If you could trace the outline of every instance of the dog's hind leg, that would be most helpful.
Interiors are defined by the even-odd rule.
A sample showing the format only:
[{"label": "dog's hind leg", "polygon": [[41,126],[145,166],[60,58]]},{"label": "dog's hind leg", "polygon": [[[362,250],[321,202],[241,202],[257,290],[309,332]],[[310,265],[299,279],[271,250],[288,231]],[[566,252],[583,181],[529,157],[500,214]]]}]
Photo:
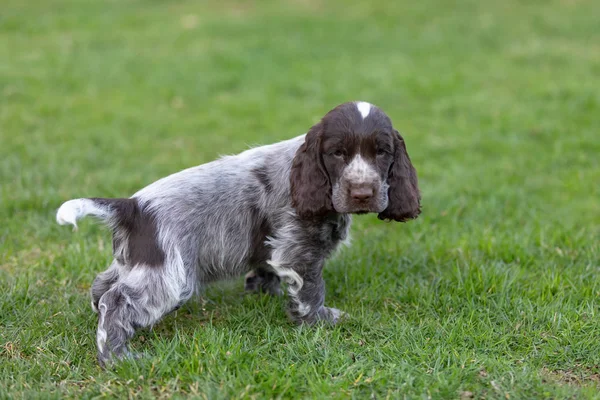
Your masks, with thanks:
[{"label": "dog's hind leg", "polygon": [[97,335],[98,359],[100,364],[104,365],[114,357],[118,359],[129,356],[128,342],[138,328],[152,326],[168,313],[175,309],[191,297],[192,291],[184,275],[172,274],[174,266],[148,267],[137,265],[126,276],[122,276],[110,289],[103,294],[98,303],[99,317]]},{"label": "dog's hind leg", "polygon": [[91,302],[92,308],[97,314],[98,310],[98,303],[103,294],[108,291],[117,281],[119,276],[118,268],[119,266],[118,262],[115,259],[111,264],[107,270],[97,275],[92,285],[90,291],[92,300]]}]

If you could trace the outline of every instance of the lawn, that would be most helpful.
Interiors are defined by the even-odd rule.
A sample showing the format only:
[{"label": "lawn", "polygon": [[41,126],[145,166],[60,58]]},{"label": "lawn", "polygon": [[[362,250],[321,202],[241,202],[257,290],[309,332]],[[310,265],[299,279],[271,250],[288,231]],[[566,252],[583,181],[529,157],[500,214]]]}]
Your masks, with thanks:
[{"label": "lawn", "polygon": [[[209,398],[490,398],[507,399],[600,397],[600,4],[597,0],[447,2],[442,0],[349,2],[339,0],[249,1],[166,1],[3,0],[0,13],[0,398],[185,397]],[[133,347],[148,357],[103,371],[96,364],[95,333],[96,317],[90,309],[88,291],[95,274],[105,269],[111,258],[110,232],[92,221],[83,221],[78,232],[55,224],[55,210],[66,199],[84,196],[125,197],[164,175],[260,144],[267,144],[303,133],[334,105],[351,100],[367,100],[382,107],[401,131],[420,179],[424,211],[419,219],[405,224],[381,223],[373,215],[354,218],[353,243],[326,265],[327,304],[347,311],[352,318],[335,327],[295,327],[285,318],[285,299],[244,295],[242,279],[211,286],[196,300],[135,337]]]}]

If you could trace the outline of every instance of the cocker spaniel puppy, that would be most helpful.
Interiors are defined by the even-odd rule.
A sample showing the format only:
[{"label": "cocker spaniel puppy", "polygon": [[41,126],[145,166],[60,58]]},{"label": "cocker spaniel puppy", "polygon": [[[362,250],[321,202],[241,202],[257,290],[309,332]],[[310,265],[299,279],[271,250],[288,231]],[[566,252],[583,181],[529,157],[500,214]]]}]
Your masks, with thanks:
[{"label": "cocker spaniel puppy", "polygon": [[129,198],[84,198],[67,201],[57,210],[57,223],[76,225],[76,221],[87,215],[98,217],[112,227],[114,259],[107,270],[97,276],[91,288],[92,307],[98,314],[97,344],[99,363],[128,355],[127,343],[137,328],[151,326],[187,301],[199,287],[213,281],[246,274],[246,289],[279,294],[281,278],[287,282],[290,318],[300,323],[337,322],[343,312],[324,306],[325,288],[322,272],[325,260],[348,235],[352,214],[377,213],[380,219],[404,222],[417,217],[420,212],[420,197],[416,173],[407,153],[404,140],[383,111],[367,102],[348,102],[330,111],[304,135],[285,141],[252,149],[170,175],[142,189]]}]

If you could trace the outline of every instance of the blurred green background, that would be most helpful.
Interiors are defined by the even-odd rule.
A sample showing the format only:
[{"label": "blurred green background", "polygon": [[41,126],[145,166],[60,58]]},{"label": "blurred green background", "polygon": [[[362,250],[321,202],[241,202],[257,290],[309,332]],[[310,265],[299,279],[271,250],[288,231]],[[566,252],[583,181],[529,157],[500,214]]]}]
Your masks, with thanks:
[{"label": "blurred green background", "polygon": [[[315,0],[275,1],[168,1],[2,0],[0,14],[0,397],[75,397],[116,396],[226,398],[331,398],[552,398],[597,396],[600,358],[598,311],[599,300],[600,164],[600,2],[589,0],[523,1],[378,1],[352,2]],[[287,322],[283,300],[242,295],[241,280],[217,285],[151,330],[140,333],[133,345],[149,357],[102,372],[95,362],[95,324],[87,293],[92,280],[110,261],[110,233],[93,223],[83,222],[77,234],[55,224],[54,213],[63,200],[80,196],[123,197],[168,174],[228,154],[302,134],[332,107],[349,100],[371,101],[387,112],[403,135],[419,175],[423,198],[423,215],[408,224],[385,224],[368,215],[355,218],[353,245],[329,262],[326,272],[329,305],[349,311],[352,320],[334,328],[298,329]]]}]

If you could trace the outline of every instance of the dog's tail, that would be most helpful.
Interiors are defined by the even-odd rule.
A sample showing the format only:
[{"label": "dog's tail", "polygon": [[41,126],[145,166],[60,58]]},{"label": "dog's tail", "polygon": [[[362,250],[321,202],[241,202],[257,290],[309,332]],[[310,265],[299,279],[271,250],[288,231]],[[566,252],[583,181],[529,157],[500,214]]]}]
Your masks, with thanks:
[{"label": "dog's tail", "polygon": [[63,225],[70,224],[74,226],[75,231],[77,228],[77,220],[89,215],[91,215],[101,220],[110,226],[115,227],[131,219],[138,209],[138,205],[136,200],[131,198],[117,198],[113,199],[101,198],[81,198],[67,201],[61,205],[57,212],[56,219],[58,224]]}]

